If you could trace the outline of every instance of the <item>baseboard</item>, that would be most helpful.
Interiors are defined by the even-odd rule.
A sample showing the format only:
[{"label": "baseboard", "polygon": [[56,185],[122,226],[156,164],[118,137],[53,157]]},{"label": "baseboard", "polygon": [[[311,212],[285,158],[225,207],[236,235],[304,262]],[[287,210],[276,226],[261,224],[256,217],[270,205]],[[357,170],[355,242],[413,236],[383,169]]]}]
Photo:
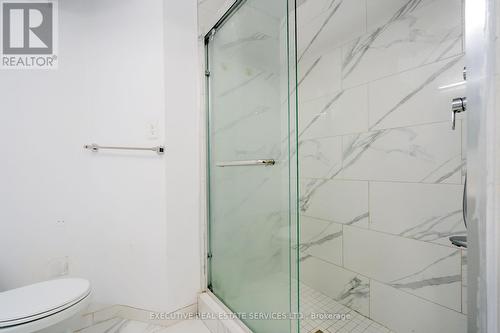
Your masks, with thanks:
[{"label": "baseboard", "polygon": [[136,308],[123,305],[115,305],[91,304],[83,316],[85,324],[89,326],[95,325],[114,318],[122,318],[124,319],[138,321],[150,324],[167,327],[173,325],[182,321],[196,318],[197,314],[197,304],[193,304],[169,313],[163,313]]}]

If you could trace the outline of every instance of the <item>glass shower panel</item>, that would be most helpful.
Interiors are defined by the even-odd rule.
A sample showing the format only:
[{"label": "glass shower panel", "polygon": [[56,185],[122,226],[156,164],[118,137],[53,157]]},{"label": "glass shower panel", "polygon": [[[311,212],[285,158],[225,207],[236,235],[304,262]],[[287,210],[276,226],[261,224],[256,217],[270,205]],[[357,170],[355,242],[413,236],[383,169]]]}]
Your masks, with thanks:
[{"label": "glass shower panel", "polygon": [[295,123],[296,106],[289,94],[295,82],[294,33],[290,33],[289,7],[287,1],[248,0],[239,2],[218,26],[206,38],[207,51],[209,120],[209,289],[233,311],[242,315],[241,319],[256,333],[296,332],[296,321],[289,318],[276,319],[276,315],[297,312],[297,268],[296,243],[297,216],[295,208],[297,200],[296,177],[297,160],[293,128]]}]

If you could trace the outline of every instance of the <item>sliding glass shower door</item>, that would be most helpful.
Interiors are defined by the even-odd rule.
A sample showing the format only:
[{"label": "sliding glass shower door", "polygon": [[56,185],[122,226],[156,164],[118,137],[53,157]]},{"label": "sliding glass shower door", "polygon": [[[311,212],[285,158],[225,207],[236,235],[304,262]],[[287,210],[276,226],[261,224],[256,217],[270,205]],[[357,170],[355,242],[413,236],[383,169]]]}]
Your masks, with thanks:
[{"label": "sliding glass shower door", "polygon": [[237,2],[206,38],[209,154],[209,288],[254,331],[258,333],[296,332],[297,321],[282,315],[297,312],[297,213],[297,164],[295,132],[296,115],[295,90],[295,57],[293,19],[294,8],[286,1],[248,0]]}]

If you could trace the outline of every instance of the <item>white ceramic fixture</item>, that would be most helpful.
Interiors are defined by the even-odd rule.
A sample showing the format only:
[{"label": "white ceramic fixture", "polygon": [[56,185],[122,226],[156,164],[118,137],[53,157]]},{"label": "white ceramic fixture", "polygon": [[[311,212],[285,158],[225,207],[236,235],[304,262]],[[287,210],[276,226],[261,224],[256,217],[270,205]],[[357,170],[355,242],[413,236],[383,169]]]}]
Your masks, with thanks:
[{"label": "white ceramic fixture", "polygon": [[66,278],[47,281],[30,285],[0,293],[0,333],[30,333],[34,332],[45,333],[61,333],[72,332],[72,325],[79,319],[79,315],[89,303],[91,293],[91,289],[89,281],[83,279],[71,278]]}]

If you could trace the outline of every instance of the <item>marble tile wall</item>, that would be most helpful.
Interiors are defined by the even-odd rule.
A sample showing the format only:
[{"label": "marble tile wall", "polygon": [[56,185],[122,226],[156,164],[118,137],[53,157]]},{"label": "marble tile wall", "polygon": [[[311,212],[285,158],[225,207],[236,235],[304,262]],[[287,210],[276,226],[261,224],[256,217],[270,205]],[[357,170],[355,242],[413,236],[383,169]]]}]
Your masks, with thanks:
[{"label": "marble tile wall", "polygon": [[465,234],[461,207],[465,158],[463,140],[466,127],[462,117],[455,131],[450,130],[450,100],[464,94],[464,86],[445,87],[461,81],[464,61],[462,0],[305,0],[298,9],[299,81],[299,150],[301,189],[301,281],[307,285],[398,332],[466,332],[466,252],[451,245],[447,237]]}]

